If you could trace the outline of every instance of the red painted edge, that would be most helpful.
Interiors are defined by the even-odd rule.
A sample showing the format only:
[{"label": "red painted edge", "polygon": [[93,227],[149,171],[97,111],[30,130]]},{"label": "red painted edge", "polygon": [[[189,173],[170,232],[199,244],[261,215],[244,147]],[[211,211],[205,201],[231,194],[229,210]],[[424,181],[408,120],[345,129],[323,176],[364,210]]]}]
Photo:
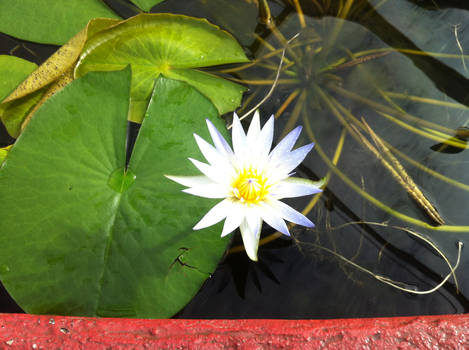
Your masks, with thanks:
[{"label": "red painted edge", "polygon": [[389,318],[317,320],[159,320],[93,318],[15,314],[0,314],[0,349],[86,349],[90,350],[113,349],[277,349],[373,349],[469,349],[469,315],[449,315]]}]

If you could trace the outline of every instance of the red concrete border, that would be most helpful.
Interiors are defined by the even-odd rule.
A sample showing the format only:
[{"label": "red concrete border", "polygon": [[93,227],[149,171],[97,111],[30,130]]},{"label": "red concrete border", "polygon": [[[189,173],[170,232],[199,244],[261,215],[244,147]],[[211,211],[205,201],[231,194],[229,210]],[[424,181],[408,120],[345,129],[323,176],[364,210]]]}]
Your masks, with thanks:
[{"label": "red concrete border", "polygon": [[325,320],[170,320],[113,319],[25,315],[21,314],[0,314],[0,349],[85,349],[90,350],[113,349],[294,349],[375,349],[469,349],[469,315],[428,316],[420,317]]}]

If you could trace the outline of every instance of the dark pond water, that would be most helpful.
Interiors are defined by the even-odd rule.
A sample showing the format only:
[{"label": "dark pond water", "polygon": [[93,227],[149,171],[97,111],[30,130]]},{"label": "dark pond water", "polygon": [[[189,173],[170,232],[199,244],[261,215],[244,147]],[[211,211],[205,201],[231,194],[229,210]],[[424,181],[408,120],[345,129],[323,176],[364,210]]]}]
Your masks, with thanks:
[{"label": "dark pond water", "polygon": [[[252,263],[238,246],[242,243],[236,235],[231,250],[194,298],[176,317],[188,318],[307,318],[368,317],[460,313],[469,311],[468,247],[469,223],[469,154],[465,148],[469,118],[469,69],[468,8],[454,1],[360,0],[251,1],[247,0],[168,0],[153,8],[152,12],[171,12],[203,17],[229,31],[236,37],[256,64],[240,68],[226,67],[210,69],[245,83],[250,88],[244,100],[243,110],[248,110],[265,96],[273,84],[282,51],[287,40],[301,33],[287,48],[279,81],[270,99],[261,106],[261,113],[266,117],[276,114],[276,139],[298,124],[305,126],[300,143],[317,142],[313,152],[297,170],[298,175],[317,179],[329,175],[328,187],[315,203],[308,198],[288,202],[294,207],[303,210],[316,225],[314,229],[291,228],[293,239],[273,238],[274,231],[265,225],[263,235],[267,242],[259,248],[259,262]],[[57,48],[26,43],[0,34],[0,53],[14,54],[39,63]],[[0,312],[16,312],[20,311],[4,290],[0,290]],[[399,163],[394,162],[374,142],[362,117]],[[134,10],[122,1],[105,1],[115,7],[120,14],[131,15]],[[432,293],[416,293],[434,289],[455,266],[460,254],[460,260],[453,277]],[[422,206],[411,196],[418,187],[431,204]],[[429,212],[429,207],[434,207],[445,223],[441,226]],[[3,130],[0,142],[4,145],[11,142]],[[369,141],[368,146],[360,138],[354,127]],[[369,149],[378,149],[378,156]]]}]

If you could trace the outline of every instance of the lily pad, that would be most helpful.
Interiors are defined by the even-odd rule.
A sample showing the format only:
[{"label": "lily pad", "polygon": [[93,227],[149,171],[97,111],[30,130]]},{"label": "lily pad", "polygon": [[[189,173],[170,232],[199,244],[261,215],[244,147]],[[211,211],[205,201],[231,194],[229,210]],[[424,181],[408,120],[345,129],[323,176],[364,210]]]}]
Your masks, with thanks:
[{"label": "lily pad", "polygon": [[201,201],[182,192],[180,186],[165,178],[164,173],[194,175],[198,172],[188,164],[186,157],[202,158],[191,134],[196,132],[205,138],[209,137],[204,118],[208,117],[222,130],[222,123],[215,108],[205,97],[185,83],[160,78],[156,81],[153,95],[133,151],[128,170],[124,170],[125,160],[125,142],[130,82],[129,69],[119,72],[94,72],[74,81],[44,103],[9,153],[0,171],[0,197],[10,205],[0,207],[0,278],[12,296],[25,311],[31,313],[126,317],[170,317],[187,303],[214,269],[226,247],[227,239],[220,239],[221,226],[194,232],[191,227],[215,203],[210,200]]},{"label": "lily pad", "polygon": [[206,95],[221,114],[234,110],[240,103],[244,87],[201,71],[194,73],[189,71],[195,68],[248,61],[241,47],[231,35],[204,20],[181,15],[161,14],[141,14],[104,31],[89,40],[85,46],[84,51],[75,69],[75,76],[79,77],[91,71],[110,71],[119,70],[130,64],[132,71],[131,95],[129,115],[129,121],[141,122],[147,107],[155,79],[161,75],[165,77],[179,79],[184,81]]},{"label": "lily pad", "polygon": [[[15,80],[16,84],[9,89],[16,87],[0,105],[0,117],[5,125],[7,130],[12,137],[18,137],[21,131],[36,111],[46,100],[73,80],[72,71],[87,39],[102,30],[116,24],[117,20],[103,18],[91,20],[84,29],[77,34],[58,50],[42,64],[36,69],[29,75],[23,75],[21,79]],[[12,72],[6,71],[5,76],[9,76]],[[9,66],[5,64],[3,69],[7,69]]]},{"label": "lily pad", "polygon": [[150,9],[164,0],[131,0],[133,3],[145,11],[149,11]]},{"label": "lily pad", "polygon": [[101,1],[97,0],[69,0],[65,1],[47,0],[16,0],[14,1],[0,1],[0,32],[25,40],[42,43],[61,45],[65,43],[85,26],[90,19],[102,17],[119,19],[119,17]]},{"label": "lily pad", "polygon": [[[441,8],[435,3],[423,4],[425,3],[416,3],[406,0],[399,0],[382,2],[378,7],[379,0],[372,0],[369,2],[376,6],[376,11],[400,31],[406,35],[417,47],[453,69],[466,78],[469,78],[468,61],[469,38],[467,34],[467,28],[466,24],[469,19],[469,12],[456,8]],[[431,9],[424,8],[422,5],[428,5]],[[432,36],[427,34],[432,32]]]},{"label": "lily pad", "polygon": [[0,81],[0,102],[22,81],[33,71],[37,68],[37,65],[33,63],[14,56],[0,55],[0,75],[2,78]]},{"label": "lily pad", "polygon": [[1,165],[7,156],[10,149],[11,149],[12,145],[7,146],[2,148],[0,148],[0,165]]}]

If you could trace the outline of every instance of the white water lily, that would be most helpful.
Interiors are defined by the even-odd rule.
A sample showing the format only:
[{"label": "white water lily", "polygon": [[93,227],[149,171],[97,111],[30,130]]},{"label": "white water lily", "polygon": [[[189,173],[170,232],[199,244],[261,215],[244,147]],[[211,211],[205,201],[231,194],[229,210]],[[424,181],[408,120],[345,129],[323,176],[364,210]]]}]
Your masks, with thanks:
[{"label": "white water lily", "polygon": [[192,163],[202,172],[201,176],[165,176],[168,178],[187,187],[184,192],[206,198],[225,198],[214,206],[192,229],[197,230],[206,228],[226,219],[221,235],[225,236],[239,227],[247,255],[256,262],[261,228],[263,221],[285,235],[290,235],[285,219],[291,222],[308,227],[314,227],[313,223],[302,214],[279,200],[282,199],[310,195],[323,191],[318,187],[323,183],[300,178],[290,177],[291,173],[304,159],[313,147],[313,143],[292,150],[301,132],[301,125],[294,129],[271,151],[274,127],[274,117],[272,116],[261,130],[259,114],[256,111],[246,135],[236,113],[233,120],[232,135],[233,150],[212,123],[207,119],[207,124],[214,146],[208,143],[196,134],[193,135],[208,164],[189,158]]}]

